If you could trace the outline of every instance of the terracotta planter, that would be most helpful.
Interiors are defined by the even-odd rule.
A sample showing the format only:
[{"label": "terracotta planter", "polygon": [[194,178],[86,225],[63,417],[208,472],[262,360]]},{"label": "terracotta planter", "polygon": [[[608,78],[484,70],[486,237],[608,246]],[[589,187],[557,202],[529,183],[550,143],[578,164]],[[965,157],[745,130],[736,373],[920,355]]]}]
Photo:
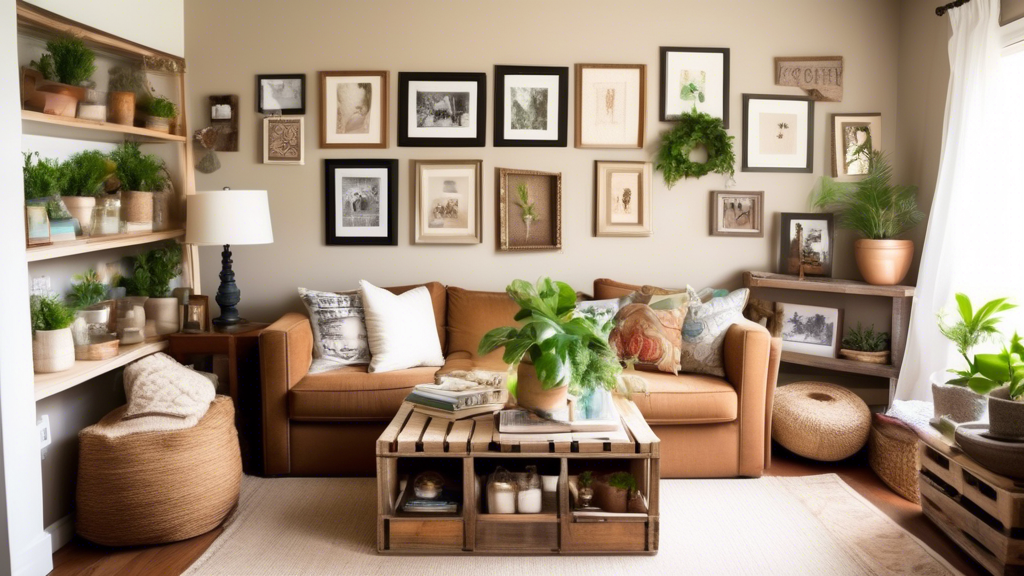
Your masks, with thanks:
[{"label": "terracotta planter", "polygon": [[75,117],[77,110],[77,106],[78,100],[71,96],[56,93],[37,90],[29,96],[26,103],[28,108],[42,112],[46,114],[67,117]]},{"label": "terracotta planter", "polygon": [[87,196],[61,196],[70,214],[79,221],[84,236],[87,235],[91,227],[92,214],[96,204],[96,198]]},{"label": "terracotta planter", "polygon": [[947,416],[951,420],[958,423],[986,421],[988,416],[988,407],[986,397],[976,393],[968,387],[944,384],[949,378],[949,374],[945,372],[932,373],[931,380],[935,417]]},{"label": "terracotta planter", "polygon": [[108,98],[109,103],[108,120],[114,123],[131,126],[134,124],[136,97],[134,92],[115,91],[109,93]]},{"label": "terracotta planter", "polygon": [[121,193],[121,215],[123,220],[127,222],[140,223],[152,223],[153,219],[153,193],[140,191],[123,191]]},{"label": "terracotta planter", "polygon": [[900,283],[906,276],[909,271],[913,257],[914,245],[911,240],[884,240],[860,239],[855,242],[855,258],[859,269],[866,282],[876,285],[895,285]]},{"label": "terracotta planter", "polygon": [[542,383],[538,378],[534,366],[525,362],[519,363],[516,398],[517,404],[522,407],[543,412],[552,412],[567,406],[567,385],[545,390]]},{"label": "terracotta planter", "polygon": [[607,476],[595,480],[593,484],[594,496],[593,501],[594,505],[606,512],[615,513],[625,513],[628,509],[628,494],[627,490],[610,486],[607,482],[608,477]]},{"label": "terracotta planter", "polygon": [[844,358],[861,362],[876,364],[888,364],[890,351],[869,352],[846,349],[840,349],[840,356]]},{"label": "terracotta planter", "polygon": [[154,330],[156,335],[160,336],[177,332],[179,327],[179,299],[172,297],[165,298],[150,298],[146,301],[144,306],[147,324],[152,320]]},{"label": "terracotta planter", "polygon": [[988,432],[989,436],[1005,441],[1018,442],[1024,442],[1024,401],[1010,400],[1008,385],[991,392],[988,396],[988,406],[990,427]]},{"label": "terracotta planter", "polygon": [[57,330],[36,330],[33,335],[33,360],[35,373],[52,373],[65,371],[73,367],[75,362],[75,349],[71,329],[68,327]]},{"label": "terracotta planter", "polygon": [[154,131],[164,133],[170,133],[170,129],[172,120],[171,118],[167,118],[152,116],[147,116],[145,123],[145,128]]}]

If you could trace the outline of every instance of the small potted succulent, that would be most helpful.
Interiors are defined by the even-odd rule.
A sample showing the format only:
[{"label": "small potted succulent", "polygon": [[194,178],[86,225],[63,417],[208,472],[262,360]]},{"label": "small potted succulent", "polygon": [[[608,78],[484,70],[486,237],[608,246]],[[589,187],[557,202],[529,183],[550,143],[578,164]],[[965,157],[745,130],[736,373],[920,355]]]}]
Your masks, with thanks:
[{"label": "small potted succulent", "polygon": [[859,321],[856,328],[851,328],[843,339],[840,351],[840,356],[852,360],[876,364],[888,364],[890,358],[889,345],[890,335],[886,332],[875,332],[874,325],[864,329]]},{"label": "small potted succulent", "polygon": [[58,187],[63,201],[69,213],[79,221],[83,234],[88,234],[91,230],[92,213],[98,199],[105,194],[105,184],[115,171],[115,164],[103,153],[96,150],[78,152],[59,165]]},{"label": "small potted succulent", "polygon": [[28,101],[29,106],[49,114],[72,117],[76,115],[78,102],[85,99],[89,88],[82,85],[90,80],[95,71],[95,54],[81,39],[68,35],[60,35],[46,42],[46,51],[38,61],[33,61],[29,64],[40,74],[45,81],[36,86]]},{"label": "small potted succulent", "polygon": [[[179,300],[171,295],[170,282],[182,272],[182,261],[181,250],[176,245],[152,250],[135,256],[132,262],[132,276],[119,278],[118,286],[125,288],[128,297],[145,297],[144,307],[147,324],[147,335],[164,335],[177,332],[179,327]],[[152,322],[152,332],[148,327]]]},{"label": "small potted succulent", "polygon": [[168,99],[161,97],[157,97],[149,100],[146,109],[148,113],[146,120],[145,128],[159,132],[168,133],[171,131],[171,125],[178,114],[178,109],[176,105]]},{"label": "small potted succulent", "polygon": [[33,363],[35,373],[51,373],[64,371],[73,367],[75,360],[75,347],[70,326],[75,319],[72,310],[55,296],[33,295],[30,300],[30,312],[33,335]]},{"label": "small potted succulent", "polygon": [[154,154],[142,154],[138,142],[125,141],[110,153],[110,159],[116,164],[116,176],[121,185],[121,207],[122,219],[129,223],[152,224],[154,202],[152,193],[162,191],[166,182],[166,173],[163,160]]},{"label": "small potted succulent", "polygon": [[624,513],[628,511],[629,495],[637,491],[637,482],[633,475],[627,472],[616,472],[599,478],[594,485],[594,504],[605,512],[616,513]]},{"label": "small potted succulent", "polygon": [[584,471],[578,475],[578,504],[579,508],[586,508],[590,506],[594,496],[593,483],[593,475],[591,471]]}]

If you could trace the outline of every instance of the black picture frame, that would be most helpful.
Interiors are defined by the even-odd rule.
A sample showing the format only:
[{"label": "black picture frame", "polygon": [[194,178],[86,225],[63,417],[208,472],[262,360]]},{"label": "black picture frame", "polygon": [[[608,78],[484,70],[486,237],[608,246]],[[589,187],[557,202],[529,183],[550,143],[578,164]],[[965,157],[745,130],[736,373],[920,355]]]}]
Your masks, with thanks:
[{"label": "black picture frame", "polygon": [[[569,67],[561,67],[496,65],[494,75],[494,101],[493,146],[498,147],[567,147],[568,117],[568,97]],[[556,76],[558,80],[559,99],[557,104],[558,108],[557,140],[547,140],[507,139],[504,136],[504,123],[505,87],[506,77],[518,75]]]},{"label": "black picture frame", "polygon": [[[742,129],[743,143],[741,171],[746,172],[802,173],[813,173],[814,101],[808,97],[765,94],[743,94],[743,112]],[[807,140],[805,165],[801,167],[750,167],[749,162],[751,138],[749,136],[749,105],[751,100],[801,101],[807,104]]]},{"label": "black picture frame", "polygon": [[[364,246],[373,245],[397,246],[398,242],[398,172],[399,168],[397,159],[324,159],[325,215],[325,240],[327,245],[343,246],[352,245]],[[336,194],[334,171],[341,168],[387,169],[388,173],[388,188],[387,192],[388,204],[386,217],[388,230],[388,235],[379,237],[337,237]]]},{"label": "black picture frame", "polygon": [[668,117],[666,113],[666,103],[667,57],[670,52],[719,53],[723,54],[723,87],[722,120],[725,128],[729,128],[730,90],[730,48],[690,47],[660,47],[659,96],[659,119],[663,122],[673,122],[679,119],[675,117]]},{"label": "black picture frame", "polygon": [[[403,147],[484,147],[486,143],[486,106],[487,100],[486,73],[464,72],[398,72],[398,146]],[[475,136],[463,138],[422,137],[409,135],[409,119],[408,107],[410,82],[472,82],[477,84],[476,111],[476,120],[477,132]]]},{"label": "black picture frame", "polygon": [[793,220],[807,220],[826,221],[828,244],[826,255],[827,261],[823,262],[819,271],[812,266],[805,267],[803,276],[822,277],[831,278],[833,274],[835,235],[834,215],[830,213],[788,213],[784,212],[780,214],[781,218],[779,233],[780,242],[779,263],[779,274],[799,275],[800,262],[792,258],[792,244],[793,238],[789,235]]},{"label": "black picture frame", "polygon": [[[306,76],[303,72],[302,74],[271,74],[257,75],[256,80],[256,95],[257,111],[264,114],[279,113],[282,115],[304,115],[306,112]],[[263,80],[299,80],[301,84],[301,106],[297,108],[278,109],[266,109],[263,102],[263,97],[262,84]]]}]

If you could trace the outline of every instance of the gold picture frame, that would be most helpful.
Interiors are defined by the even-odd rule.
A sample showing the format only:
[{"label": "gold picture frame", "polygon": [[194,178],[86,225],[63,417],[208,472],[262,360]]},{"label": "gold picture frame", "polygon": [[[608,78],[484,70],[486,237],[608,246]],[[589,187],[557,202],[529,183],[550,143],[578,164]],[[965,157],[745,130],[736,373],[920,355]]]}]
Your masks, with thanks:
[{"label": "gold picture frame", "polygon": [[[504,251],[561,250],[561,173],[555,173],[538,171],[498,168],[497,173],[499,204],[499,250]],[[528,206],[536,216],[528,224],[524,214]],[[525,207],[520,196],[521,186],[525,186],[527,193]]]},{"label": "gold picture frame", "polygon": [[652,166],[651,162],[635,161],[595,161],[595,217],[594,234],[599,237],[638,237],[651,236],[653,232],[653,211]]},{"label": "gold picture frame", "polygon": [[418,244],[474,244],[482,242],[483,215],[482,202],[482,160],[411,160],[411,184],[413,199],[413,243]]}]

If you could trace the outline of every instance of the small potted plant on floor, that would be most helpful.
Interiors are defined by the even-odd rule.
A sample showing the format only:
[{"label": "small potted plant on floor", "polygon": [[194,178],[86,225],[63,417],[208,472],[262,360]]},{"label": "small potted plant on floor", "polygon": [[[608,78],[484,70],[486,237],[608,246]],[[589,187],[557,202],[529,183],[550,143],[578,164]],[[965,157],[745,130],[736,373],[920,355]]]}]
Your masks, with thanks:
[{"label": "small potted plant on floor", "polygon": [[[181,250],[176,245],[157,249],[140,254],[132,259],[132,276],[120,278],[118,285],[125,288],[128,297],[145,297],[144,307],[147,326],[147,335],[164,335],[177,332],[179,324],[179,300],[171,296],[170,282],[181,273]],[[149,329],[152,322],[152,331]]]},{"label": "small potted plant on floor", "polygon": [[50,114],[75,117],[78,101],[85,99],[88,88],[81,85],[90,79],[95,71],[95,54],[81,39],[68,35],[60,35],[46,42],[46,51],[38,61],[33,61],[29,64],[47,81],[35,87],[35,91],[29,98],[29,106]]},{"label": "small potted plant on floor", "polygon": [[142,154],[138,142],[126,141],[111,152],[110,159],[116,164],[116,175],[121,184],[121,205],[122,219],[127,222],[151,226],[153,221],[153,193],[162,190],[166,182],[166,174],[163,160],[154,154]]},{"label": "small potted plant on floor", "polygon": [[104,184],[113,174],[116,168],[113,162],[102,152],[95,150],[76,153],[60,164],[58,187],[63,201],[70,214],[78,219],[83,234],[90,234],[92,213],[97,199],[105,194]]},{"label": "small potted plant on floor", "polygon": [[70,327],[74,319],[73,312],[55,296],[33,295],[30,300],[30,312],[33,334],[33,354],[34,372],[39,373],[52,373],[67,370],[74,366],[75,358],[74,343]]},{"label": "small potted plant on floor", "polygon": [[875,332],[874,325],[864,329],[859,321],[856,328],[851,328],[843,339],[840,355],[845,358],[857,361],[878,364],[889,364],[889,342],[890,338],[888,332]]},{"label": "small potted plant on floor", "polygon": [[148,129],[168,134],[171,130],[171,124],[178,114],[178,109],[176,105],[168,99],[160,97],[150,99],[146,108],[148,113],[145,126]]},{"label": "small potted plant on floor", "polygon": [[628,509],[629,496],[637,490],[637,484],[633,475],[627,472],[616,472],[597,479],[594,484],[594,504],[605,512],[616,513],[626,513]]}]

